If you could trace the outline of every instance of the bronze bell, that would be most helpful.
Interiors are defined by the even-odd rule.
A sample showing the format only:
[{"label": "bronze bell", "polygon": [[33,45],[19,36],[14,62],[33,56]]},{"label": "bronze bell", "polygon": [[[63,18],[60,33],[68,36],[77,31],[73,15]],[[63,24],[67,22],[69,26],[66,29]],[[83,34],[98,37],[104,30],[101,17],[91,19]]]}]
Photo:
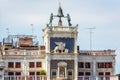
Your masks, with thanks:
[{"label": "bronze bell", "polygon": [[64,17],[61,6],[60,4],[59,7],[57,17]]}]

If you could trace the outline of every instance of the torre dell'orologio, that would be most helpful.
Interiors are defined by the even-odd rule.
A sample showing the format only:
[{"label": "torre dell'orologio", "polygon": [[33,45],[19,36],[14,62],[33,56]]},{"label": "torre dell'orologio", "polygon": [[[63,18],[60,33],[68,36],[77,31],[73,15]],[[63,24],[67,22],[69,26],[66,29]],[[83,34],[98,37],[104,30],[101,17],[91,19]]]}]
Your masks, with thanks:
[{"label": "torre dell'orologio", "polygon": [[[61,5],[59,5],[58,12],[57,14],[50,13],[50,18],[48,23],[43,30],[43,43],[44,44],[40,45],[36,38],[38,36],[30,35],[8,35],[8,37],[4,38],[2,43],[0,45],[0,80],[112,80],[110,76],[113,76],[115,72],[115,50],[107,49],[109,50],[80,50],[80,49],[77,43],[78,39],[78,27],[77,23],[75,27],[72,23],[71,18],[69,14],[63,14],[63,11]],[[63,26],[63,19],[67,21],[67,26]],[[57,17],[58,21],[56,26],[53,23]]]}]

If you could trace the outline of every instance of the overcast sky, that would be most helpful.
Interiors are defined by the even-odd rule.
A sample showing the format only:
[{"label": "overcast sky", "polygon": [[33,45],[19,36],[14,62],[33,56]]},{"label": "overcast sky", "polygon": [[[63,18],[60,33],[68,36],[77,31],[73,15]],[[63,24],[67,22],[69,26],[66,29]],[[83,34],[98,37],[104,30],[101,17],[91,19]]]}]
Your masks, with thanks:
[{"label": "overcast sky", "polygon": [[[120,63],[120,0],[0,0],[0,41],[2,41],[2,38],[7,36],[8,34],[32,34],[32,28],[30,24],[33,24],[33,34],[38,36],[38,40],[40,41],[40,44],[42,44],[42,33],[43,35],[42,28],[43,30],[48,22],[49,24],[49,18],[51,13],[54,13],[52,14],[56,15],[58,10],[58,5],[60,1],[63,11],[63,12],[65,16],[68,12],[70,14],[71,18],[71,23],[74,25],[78,24],[79,26],[78,45],[80,45],[80,49],[85,50],[89,50],[90,48],[89,46],[90,36],[88,28],[94,27],[97,28],[93,30],[92,39],[92,49],[95,50],[100,50],[111,49],[116,50],[117,57],[116,58],[117,67],[116,69],[116,73],[120,73],[120,67],[119,69]],[[55,19],[53,23],[53,24],[57,24],[57,20]],[[67,25],[66,21],[65,23],[64,21],[64,25]],[[8,32],[7,28],[9,29],[9,33]]]}]

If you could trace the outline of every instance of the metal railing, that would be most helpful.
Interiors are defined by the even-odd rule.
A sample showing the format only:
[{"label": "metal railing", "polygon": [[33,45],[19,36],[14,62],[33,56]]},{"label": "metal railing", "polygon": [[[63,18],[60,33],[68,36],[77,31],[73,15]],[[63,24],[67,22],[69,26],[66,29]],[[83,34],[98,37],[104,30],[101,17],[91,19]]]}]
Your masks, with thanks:
[{"label": "metal railing", "polygon": [[4,79],[2,80],[47,80],[47,77],[43,75],[39,75],[41,76],[4,76]]},{"label": "metal railing", "polygon": [[103,76],[102,77],[98,76],[100,77],[96,76],[97,77],[89,76],[80,76],[79,75],[78,80],[119,80],[118,77],[119,76]]},{"label": "metal railing", "polygon": [[[45,75],[39,75],[35,76],[4,76],[4,78],[0,78],[0,80],[47,80],[47,76]],[[119,76],[111,76],[107,77],[109,76],[105,77],[100,77],[86,76],[80,76],[79,75],[78,80],[119,80],[118,77]]]}]

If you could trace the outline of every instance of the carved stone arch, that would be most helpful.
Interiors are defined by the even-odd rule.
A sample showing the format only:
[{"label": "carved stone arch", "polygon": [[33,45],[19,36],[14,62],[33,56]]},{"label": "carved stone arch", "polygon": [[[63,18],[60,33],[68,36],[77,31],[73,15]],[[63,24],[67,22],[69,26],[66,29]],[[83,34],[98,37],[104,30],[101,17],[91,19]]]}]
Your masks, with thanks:
[{"label": "carved stone arch", "polygon": [[57,78],[60,79],[67,79],[67,63],[62,61],[63,62],[60,62],[57,64],[58,66]]},{"label": "carved stone arch", "polygon": [[65,62],[60,62],[59,61],[58,66],[67,66],[67,63]]}]

